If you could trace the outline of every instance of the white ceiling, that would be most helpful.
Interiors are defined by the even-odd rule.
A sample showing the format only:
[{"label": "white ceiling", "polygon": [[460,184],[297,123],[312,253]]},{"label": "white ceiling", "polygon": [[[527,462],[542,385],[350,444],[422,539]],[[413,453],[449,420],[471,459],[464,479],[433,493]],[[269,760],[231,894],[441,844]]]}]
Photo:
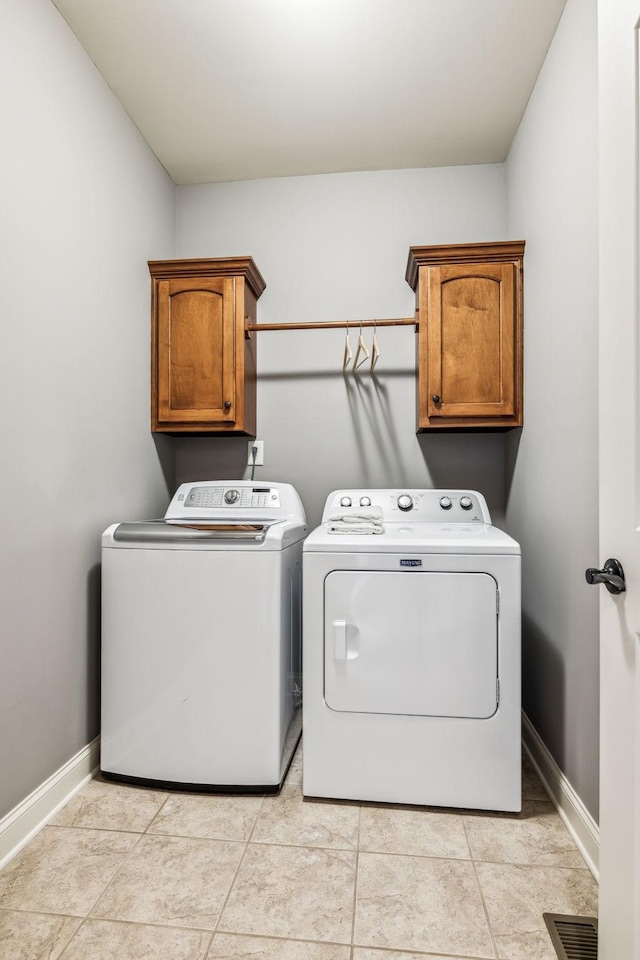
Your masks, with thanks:
[{"label": "white ceiling", "polygon": [[166,169],[178,184],[351,171],[409,168],[504,161],[557,25],[565,0],[53,0]]}]

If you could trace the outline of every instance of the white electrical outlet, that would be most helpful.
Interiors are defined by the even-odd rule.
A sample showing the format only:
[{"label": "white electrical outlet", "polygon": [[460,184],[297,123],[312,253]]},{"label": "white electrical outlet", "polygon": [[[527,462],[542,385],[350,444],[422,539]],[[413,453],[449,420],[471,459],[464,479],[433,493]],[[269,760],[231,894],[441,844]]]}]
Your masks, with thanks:
[{"label": "white electrical outlet", "polygon": [[248,440],[248,465],[254,465],[253,454],[253,448],[257,446],[257,452],[255,461],[255,465],[264,465],[264,441],[258,440]]}]

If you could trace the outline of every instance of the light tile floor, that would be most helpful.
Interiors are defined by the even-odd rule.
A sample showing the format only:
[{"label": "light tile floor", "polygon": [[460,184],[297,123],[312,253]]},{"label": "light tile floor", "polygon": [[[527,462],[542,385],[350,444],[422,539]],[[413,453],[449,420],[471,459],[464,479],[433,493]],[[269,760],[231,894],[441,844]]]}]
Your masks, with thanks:
[{"label": "light tile floor", "polygon": [[302,801],[299,748],[280,796],[263,798],[181,794],[144,790],[93,779],[0,874],[0,960],[279,960],[477,960],[556,960],[542,917],[543,911],[594,915],[597,908],[597,887],[529,763],[523,765],[523,810],[520,816],[367,804]]}]

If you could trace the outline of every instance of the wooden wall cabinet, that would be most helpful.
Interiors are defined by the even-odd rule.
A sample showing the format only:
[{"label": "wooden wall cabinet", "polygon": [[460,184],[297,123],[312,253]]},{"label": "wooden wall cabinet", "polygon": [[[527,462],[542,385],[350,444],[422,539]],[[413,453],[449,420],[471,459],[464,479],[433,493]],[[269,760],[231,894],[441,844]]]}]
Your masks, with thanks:
[{"label": "wooden wall cabinet", "polygon": [[417,343],[417,432],[445,428],[505,429],[523,425],[523,268],[524,242],[497,242],[475,244],[410,247],[406,278],[416,294]]},{"label": "wooden wall cabinet", "polygon": [[245,323],[256,323],[256,303],[266,285],[251,257],[238,258],[149,261],[149,268],[152,280],[152,431],[180,435],[202,435],[207,434],[256,436],[256,338],[245,339]]}]

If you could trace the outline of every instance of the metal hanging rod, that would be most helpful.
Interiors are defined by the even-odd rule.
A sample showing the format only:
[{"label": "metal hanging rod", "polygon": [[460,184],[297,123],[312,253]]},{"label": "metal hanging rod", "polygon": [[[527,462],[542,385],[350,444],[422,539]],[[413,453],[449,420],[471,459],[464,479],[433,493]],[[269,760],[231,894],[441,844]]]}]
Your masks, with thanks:
[{"label": "metal hanging rod", "polygon": [[250,337],[253,332],[280,330],[302,330],[336,328],[334,329],[398,326],[416,325],[416,317],[401,318],[373,320],[327,321],[322,322],[257,324],[245,323],[245,337]]}]

